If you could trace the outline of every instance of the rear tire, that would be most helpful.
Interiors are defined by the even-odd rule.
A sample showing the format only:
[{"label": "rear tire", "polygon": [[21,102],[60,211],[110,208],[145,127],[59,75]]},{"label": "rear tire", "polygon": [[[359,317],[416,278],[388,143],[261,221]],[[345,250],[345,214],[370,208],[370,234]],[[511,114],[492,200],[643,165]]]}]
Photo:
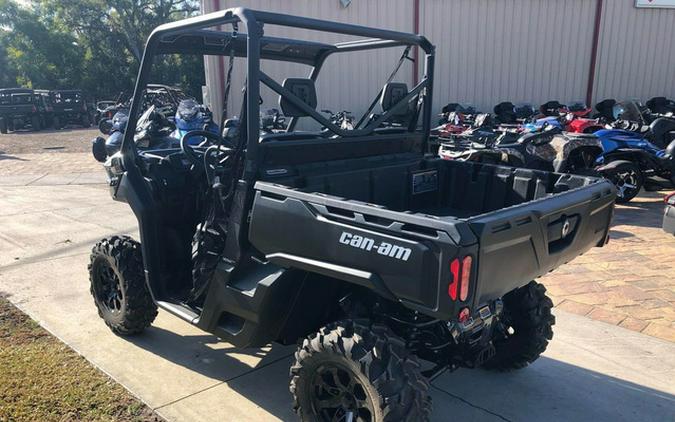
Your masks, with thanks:
[{"label": "rear tire", "polygon": [[90,290],[98,310],[99,315],[113,332],[119,335],[129,335],[138,334],[151,325],[157,315],[157,308],[146,286],[140,243],[126,236],[114,236],[108,239],[103,239],[93,247],[88,268],[90,276]]},{"label": "rear tire", "polygon": [[59,117],[54,117],[52,121],[52,125],[54,129],[58,130],[62,129],[62,125],[60,120]]},{"label": "rear tire", "polygon": [[550,313],[553,306],[551,299],[547,296],[545,287],[534,280],[525,286],[508,293],[503,299],[504,303],[504,313],[500,319],[506,330],[504,337],[493,341],[496,351],[495,356],[484,363],[483,367],[491,370],[506,371],[520,369],[535,361],[546,349],[549,341],[553,336],[552,327],[555,323],[555,317]]},{"label": "rear tire", "polygon": [[39,116],[33,116],[31,119],[31,123],[32,131],[40,131],[42,127],[41,126],[41,120]]},{"label": "rear tire", "polygon": [[295,410],[303,421],[316,421],[349,420],[350,412],[353,421],[388,422],[399,421],[428,421],[431,409],[431,402],[428,394],[429,382],[422,376],[417,358],[406,349],[404,341],[391,332],[388,327],[365,320],[347,320],[328,325],[305,339],[295,354],[296,361],[291,368],[290,390],[293,396]]},{"label": "rear tire", "polygon": [[8,132],[8,126],[7,122],[4,118],[0,118],[0,133],[5,134],[9,133]]},{"label": "rear tire", "polygon": [[83,114],[80,119],[83,127],[87,128],[91,126],[89,117],[87,114]]}]

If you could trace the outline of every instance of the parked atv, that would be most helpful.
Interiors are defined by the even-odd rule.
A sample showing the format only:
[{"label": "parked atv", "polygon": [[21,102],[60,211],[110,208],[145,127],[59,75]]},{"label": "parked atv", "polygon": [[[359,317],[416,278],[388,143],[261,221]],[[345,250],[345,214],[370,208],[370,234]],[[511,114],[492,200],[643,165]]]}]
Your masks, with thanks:
[{"label": "parked atv", "polygon": [[[607,240],[616,192],[610,182],[596,178],[441,159],[424,154],[432,118],[434,47],[424,36],[240,8],[234,8],[163,25],[149,35],[121,149],[104,163],[113,199],[128,203],[138,220],[141,243],[125,236],[112,236],[94,245],[89,266],[91,292],[102,320],[118,335],[138,334],[153,323],[159,307],[237,347],[259,347],[273,342],[298,345],[290,371],[290,389],[295,410],[303,421],[428,421],[430,416],[429,378],[445,370],[466,367],[502,371],[526,367],[544,352],[553,335],[554,316],[544,286],[533,280]],[[198,129],[182,136],[179,148],[145,150],[136,147],[135,138],[147,127],[137,121],[153,57],[162,53],[220,55],[244,61],[242,68],[247,70],[240,120],[225,123],[226,137]],[[315,80],[328,56],[406,46],[401,63],[413,45],[427,58],[419,83],[410,90],[392,74],[375,100],[383,112],[370,120],[370,110],[363,114],[352,131],[341,128],[318,111]],[[280,95],[279,110],[290,119],[286,132],[261,132],[259,94],[262,84]],[[261,27],[274,31],[274,25],[359,37],[336,45],[310,41],[262,36]],[[312,78],[296,77],[279,82],[259,69],[263,59],[313,66]],[[321,131],[296,130],[295,124],[300,117],[315,122]],[[247,25],[247,33],[207,30],[229,24]],[[407,126],[381,126],[412,109]],[[205,141],[193,146],[189,137],[203,137]]]},{"label": "parked atv", "polygon": [[471,143],[470,145],[458,145],[454,143],[442,143],[439,152],[440,157],[447,160],[461,160],[503,165],[556,172],[589,175],[598,175],[594,170],[597,158],[602,154],[602,146],[596,137],[579,134],[563,133],[558,127],[550,126],[536,132],[524,134],[516,139],[503,137],[499,138],[492,144]]}]

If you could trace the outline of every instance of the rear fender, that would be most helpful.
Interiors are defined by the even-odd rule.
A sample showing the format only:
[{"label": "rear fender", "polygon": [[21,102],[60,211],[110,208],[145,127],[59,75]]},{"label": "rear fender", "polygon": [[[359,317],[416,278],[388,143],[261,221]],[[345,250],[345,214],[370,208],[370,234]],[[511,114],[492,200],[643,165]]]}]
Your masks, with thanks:
[{"label": "rear fender", "polygon": [[660,160],[652,154],[646,151],[639,149],[619,149],[603,155],[603,162],[610,164],[617,161],[629,161],[638,165],[641,169],[645,170],[658,169],[662,167]]},{"label": "rear fender", "polygon": [[598,172],[602,173],[609,172],[615,169],[621,165],[627,163],[631,164],[635,164],[632,161],[628,160],[615,160],[617,161],[612,161],[607,164],[601,166],[596,169]]}]

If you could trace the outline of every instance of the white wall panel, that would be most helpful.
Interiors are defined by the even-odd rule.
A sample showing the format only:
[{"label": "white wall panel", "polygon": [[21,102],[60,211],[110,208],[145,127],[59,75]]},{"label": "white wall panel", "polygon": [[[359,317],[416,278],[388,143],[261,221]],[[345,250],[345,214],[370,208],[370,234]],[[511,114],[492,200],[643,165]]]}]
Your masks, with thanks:
[{"label": "white wall panel", "polygon": [[421,0],[421,30],[437,47],[437,71],[435,81],[436,106],[452,101],[472,103],[487,111],[496,103],[503,101],[542,103],[550,98],[562,101],[579,100],[585,97],[590,60],[595,0]]},{"label": "white wall panel", "polygon": [[[437,46],[435,73],[435,110],[450,101],[472,103],[487,111],[500,101],[541,103],[552,98],[565,102],[585,99],[591,58],[594,20],[597,0],[420,0],[420,31]],[[675,9],[636,9],[634,0],[604,0],[593,96],[595,101],[608,97],[645,99],[657,95],[675,96]],[[349,7],[341,8],[339,0],[202,0],[205,12],[239,5],[251,8],[412,32],[414,2],[410,0],[353,0]],[[380,88],[397,60],[401,50],[330,58],[318,81],[320,108],[347,109],[357,112],[363,111]],[[265,33],[334,42],[345,38],[335,35],[269,26]],[[309,68],[297,65],[263,63],[263,68],[279,81],[286,76],[306,75]],[[215,92],[222,93],[218,68],[210,60],[209,83]],[[239,107],[242,78],[238,68],[233,87],[233,103]],[[412,69],[406,64],[397,79],[412,85]],[[264,88],[264,107],[275,107],[277,97]],[[421,68],[424,54],[420,54]]]},{"label": "white wall panel", "polygon": [[[319,103],[317,109],[327,108],[336,111],[346,109],[356,113],[364,111],[379,91],[397,62],[403,50],[402,48],[393,48],[369,53],[364,52],[334,55],[326,61],[317,81],[317,90]],[[206,11],[212,11],[214,6],[220,3],[220,9],[239,6],[268,11],[318,18],[326,20],[372,26],[408,32],[412,32],[412,3],[408,0],[377,0],[373,1],[355,0],[348,8],[342,8],[337,0],[306,0],[286,1],[264,0],[245,1],[227,0],[202,0]],[[264,28],[266,35],[287,37],[334,43],[355,38],[347,36],[268,25]],[[280,83],[286,77],[307,77],[311,68],[307,66],[277,62],[263,62],[261,66],[263,70]],[[235,109],[230,108],[230,114],[238,115],[241,102],[241,88],[244,83],[244,62],[240,60],[234,73],[230,105],[234,105]],[[278,95],[264,86],[261,89],[263,100],[262,108],[278,107]],[[406,82],[410,85],[412,80],[412,64],[407,64],[402,67],[396,80]],[[215,83],[216,75],[211,78],[211,83]]]},{"label": "white wall panel", "polygon": [[598,50],[598,63],[596,68],[594,98],[599,100],[606,98],[626,99],[635,98],[644,101],[654,96],[675,97],[675,9],[655,9],[635,8],[635,0],[605,0]]}]

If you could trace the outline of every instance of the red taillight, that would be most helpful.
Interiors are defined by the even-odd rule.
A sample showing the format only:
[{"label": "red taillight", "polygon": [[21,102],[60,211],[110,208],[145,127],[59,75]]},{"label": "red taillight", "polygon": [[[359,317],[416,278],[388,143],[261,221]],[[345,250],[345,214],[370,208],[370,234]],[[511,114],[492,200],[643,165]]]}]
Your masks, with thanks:
[{"label": "red taillight", "polygon": [[471,256],[465,256],[462,262],[462,271],[460,285],[459,291],[460,289],[459,297],[461,301],[465,301],[467,299],[469,290],[470,278],[472,262]]},{"label": "red taillight", "polygon": [[675,205],[675,192],[669,194],[664,197],[664,202],[669,205]]},{"label": "red taillight", "polygon": [[448,295],[453,300],[457,300],[458,296],[461,301],[465,301],[468,297],[469,291],[470,279],[472,263],[472,256],[465,256],[461,261],[461,266],[459,258],[451,261],[450,268],[452,279],[448,287]]},{"label": "red taillight", "polygon": [[460,268],[460,264],[458,259],[454,259],[450,264],[450,268],[452,276],[452,280],[448,288],[448,294],[452,300],[457,300],[458,285],[460,280],[459,275]]}]

